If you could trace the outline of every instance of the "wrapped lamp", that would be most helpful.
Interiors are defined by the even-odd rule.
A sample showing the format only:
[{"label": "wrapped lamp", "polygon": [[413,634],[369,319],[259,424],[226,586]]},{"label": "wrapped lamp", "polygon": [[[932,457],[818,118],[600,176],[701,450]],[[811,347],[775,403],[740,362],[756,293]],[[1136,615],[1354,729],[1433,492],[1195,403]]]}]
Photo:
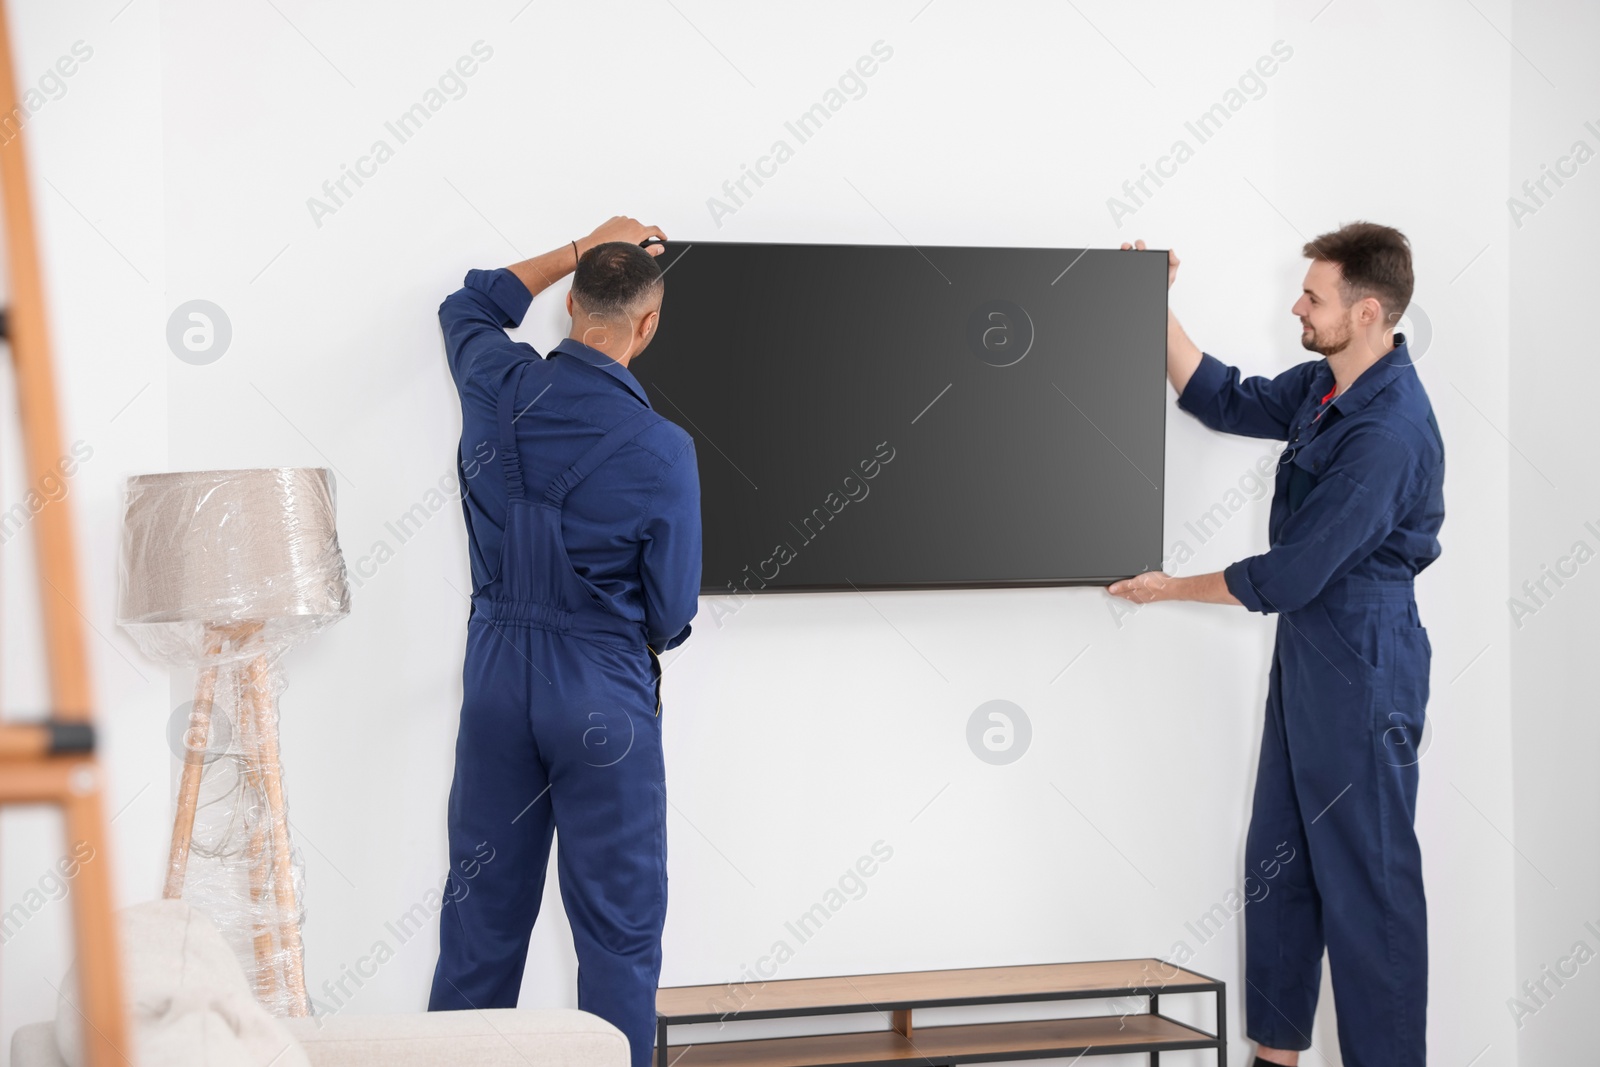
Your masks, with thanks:
[{"label": "wrapped lamp", "polygon": [[183,764],[164,897],[190,899],[223,929],[246,965],[253,963],[258,998],[278,1015],[308,1015],[295,858],[291,849],[278,748],[276,662],[290,647],[349,613],[349,594],[336,532],[331,475],[319,467],[140,474],[127,480],[119,621],[147,655],[170,664],[198,668],[196,691],[183,746]]}]

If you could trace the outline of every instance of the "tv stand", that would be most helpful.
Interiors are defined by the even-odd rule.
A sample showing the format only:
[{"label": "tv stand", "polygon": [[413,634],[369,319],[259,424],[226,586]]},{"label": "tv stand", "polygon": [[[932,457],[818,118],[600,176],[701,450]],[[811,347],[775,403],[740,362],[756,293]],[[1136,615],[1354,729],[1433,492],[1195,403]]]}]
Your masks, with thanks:
[{"label": "tv stand", "polygon": [[[1162,1051],[1216,1049],[1218,1067],[1226,1067],[1226,1014],[1224,982],[1153,958],[1108,961],[976,968],[766,981],[762,983],[668,987],[657,991],[657,1067],[944,1067],[954,1064],[1086,1055],[1147,1053],[1155,1066]],[[669,1025],[856,1013],[890,1012],[890,1028],[872,1031],[668,1045]],[[1037,1020],[914,1027],[913,1010],[926,1008],[1123,997],[1146,998],[1146,1010],[1134,1013]],[[1216,1032],[1210,1033],[1160,1014],[1160,998],[1166,994],[1214,994]]]}]

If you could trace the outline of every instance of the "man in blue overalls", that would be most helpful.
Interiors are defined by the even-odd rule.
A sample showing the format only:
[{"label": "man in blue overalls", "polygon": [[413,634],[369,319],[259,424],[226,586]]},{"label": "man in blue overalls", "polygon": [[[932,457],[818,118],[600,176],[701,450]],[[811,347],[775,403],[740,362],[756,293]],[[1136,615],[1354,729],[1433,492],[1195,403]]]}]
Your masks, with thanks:
[{"label": "man in blue overalls", "polygon": [[[429,1010],[516,1006],[532,928],[541,902],[553,831],[561,830],[556,866],[578,958],[578,1006],[613,1022],[630,1040],[633,1067],[651,1064],[666,896],[666,814],[658,654],[688,637],[700,586],[702,548],[696,456],[689,434],[654,411],[628,365],[655,336],[664,291],[655,245],[640,245],[661,231],[618,216],[582,239],[506,269],[471,272],[439,310],[450,370],[463,405],[459,461],[473,580],[455,768],[448,809],[450,866]],[[573,330],[546,358],[504,332],[521,322],[534,295],[575,269],[567,304]]]},{"label": "man in blue overalls", "polygon": [[[1357,222],[1305,244],[1310,266],[1293,312],[1302,322],[1302,345],[1322,356],[1271,378],[1246,377],[1195,346],[1169,311],[1168,370],[1180,407],[1217,431],[1288,442],[1280,458],[1269,518],[1269,549],[1214,573],[1184,578],[1152,572],[1110,585],[1109,593],[1136,601],[1187,600],[1238,605],[1278,616],[1262,743],[1246,850],[1246,872],[1256,876],[1281,867],[1272,892],[1246,909],[1245,1020],[1260,1063],[1293,1064],[1309,1045],[1325,948],[1330,961],[1341,1050],[1349,1067],[1424,1067],[1427,966],[1426,917],[1420,851],[1413,826],[1431,647],[1413,597],[1413,577],[1439,556],[1444,460],[1441,435],[1403,336],[1391,331],[1411,299],[1413,280],[1409,243],[1393,228]],[[1169,252],[1169,286],[1179,261]]]}]

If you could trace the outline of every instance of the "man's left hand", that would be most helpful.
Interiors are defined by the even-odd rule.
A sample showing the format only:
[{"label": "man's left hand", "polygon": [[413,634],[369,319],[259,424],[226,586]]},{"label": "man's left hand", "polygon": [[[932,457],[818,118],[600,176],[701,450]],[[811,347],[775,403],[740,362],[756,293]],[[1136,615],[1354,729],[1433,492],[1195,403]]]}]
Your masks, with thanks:
[{"label": "man's left hand", "polygon": [[1169,592],[1171,580],[1166,573],[1158,571],[1151,571],[1114,583],[1107,587],[1107,593],[1138,603],[1150,603],[1158,600],[1171,599]]},{"label": "man's left hand", "polygon": [[[646,225],[631,217],[618,215],[608,219],[588,235],[577,242],[580,253],[599,244],[615,241],[638,244],[651,237],[666,241],[665,235],[659,227]],[[665,249],[658,244],[645,248],[652,255],[660,255]]]}]

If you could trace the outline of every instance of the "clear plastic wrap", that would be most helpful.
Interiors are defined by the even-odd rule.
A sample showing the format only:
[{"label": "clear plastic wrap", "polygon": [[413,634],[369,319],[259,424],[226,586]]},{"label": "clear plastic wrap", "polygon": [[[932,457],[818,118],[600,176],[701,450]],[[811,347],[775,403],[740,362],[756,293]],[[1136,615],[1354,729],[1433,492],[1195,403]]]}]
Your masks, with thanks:
[{"label": "clear plastic wrap", "polygon": [[183,667],[214,660],[213,636],[220,627],[242,624],[259,625],[261,642],[281,652],[348,613],[350,597],[337,537],[331,474],[322,468],[272,468],[137,475],[127,480],[118,621],[150,658]]},{"label": "clear plastic wrap", "polygon": [[184,761],[165,895],[184,899],[210,917],[233,948],[263,1004],[277,1016],[309,1014],[300,933],[303,917],[303,866],[291,844],[278,750],[277,700],[283,687],[277,665],[288,648],[349,613],[349,594],[335,526],[331,476],[323,469],[274,468],[142,475],[128,479],[122,558],[119,622],[149,657],[198,670],[195,696],[179,755]]}]

